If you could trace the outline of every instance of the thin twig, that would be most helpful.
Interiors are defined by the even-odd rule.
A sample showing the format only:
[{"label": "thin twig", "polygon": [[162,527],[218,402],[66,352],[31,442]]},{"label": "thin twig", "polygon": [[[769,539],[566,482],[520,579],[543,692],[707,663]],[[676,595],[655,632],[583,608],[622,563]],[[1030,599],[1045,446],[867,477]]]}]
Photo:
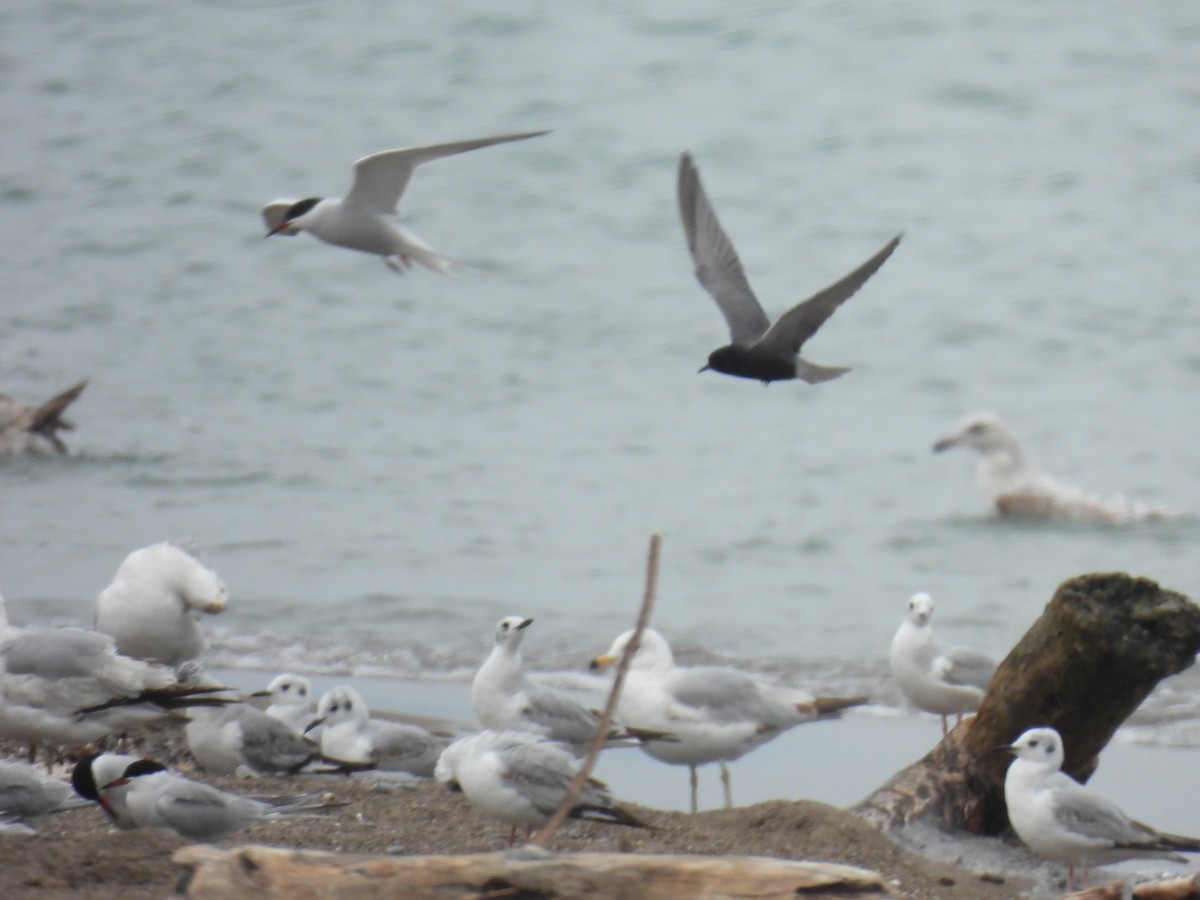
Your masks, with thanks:
[{"label": "thin twig", "polygon": [[570,784],[562,802],[542,828],[531,840],[533,844],[545,847],[554,834],[575,807],[577,798],[592,771],[606,740],[629,664],[640,643],[641,636],[649,621],[654,602],[657,579],[659,552],[662,538],[661,534],[653,534],[650,541],[645,588],[640,611],[631,640],[627,644],[618,665],[606,705],[597,723],[597,729],[579,770]]}]

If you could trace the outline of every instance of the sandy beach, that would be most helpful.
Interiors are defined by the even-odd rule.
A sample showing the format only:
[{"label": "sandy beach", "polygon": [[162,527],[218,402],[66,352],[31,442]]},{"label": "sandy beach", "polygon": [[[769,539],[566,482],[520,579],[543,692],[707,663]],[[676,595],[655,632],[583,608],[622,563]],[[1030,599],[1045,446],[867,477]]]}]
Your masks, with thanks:
[{"label": "sandy beach", "polygon": [[[897,772],[929,751],[941,735],[933,716],[888,717],[867,712],[793,729],[732,765],[735,809],[720,809],[716,767],[701,768],[700,813],[686,814],[687,769],[660,764],[634,749],[603,753],[595,773],[609,784],[618,800],[654,828],[645,830],[571,821],[556,834],[551,850],[649,853],[740,854],[843,863],[877,871],[893,884],[896,897],[981,899],[1047,895],[1062,873],[1040,864],[1012,839],[971,839],[932,833],[904,835],[907,850],[845,811]],[[240,779],[203,775],[179,752],[149,750],[160,758],[174,758],[182,772],[222,788],[250,794],[293,794],[318,790],[347,805],[323,816],[276,820],[244,830],[218,845],[226,848],[249,844],[355,853],[406,855],[493,852],[507,847],[508,827],[474,812],[464,797],[432,783],[385,787],[337,776],[284,779]],[[185,871],[171,863],[171,853],[189,842],[165,831],[116,831],[97,807],[61,814],[31,837],[0,836],[0,897],[145,898],[169,895]],[[1186,749],[1140,747],[1114,741],[1092,783],[1137,817],[1182,834],[1195,829],[1186,806],[1171,799],[1200,789],[1191,753]],[[379,709],[397,708],[421,716],[472,725],[466,684],[337,679],[354,684]],[[250,691],[265,681],[263,673],[214,669],[220,681]],[[1128,862],[1114,871],[1128,875],[1167,870],[1171,864]],[[1151,789],[1163,779],[1179,787],[1178,791]],[[334,679],[313,678],[318,691]]]},{"label": "sandy beach", "polygon": [[[844,811],[814,801],[776,801],[739,808],[691,814],[659,811],[626,804],[652,828],[642,829],[574,821],[561,828],[550,845],[552,850],[645,853],[742,854],[843,863],[878,871],[894,884],[896,897],[932,900],[997,900],[1018,895],[1027,883],[1004,876],[983,876],[952,865],[927,861],[906,851]],[[463,796],[429,782],[390,790],[337,777],[282,782],[276,779],[204,779],[219,786],[249,793],[291,793],[321,788],[346,806],[326,815],[273,821],[248,828],[218,846],[231,847],[250,843],[345,852],[401,855],[491,852],[506,847],[508,826],[476,814]],[[99,808],[66,812],[33,837],[0,837],[0,897],[159,899],[174,892],[184,870],[171,863],[171,854],[190,842],[165,831],[121,832],[110,826]]]}]

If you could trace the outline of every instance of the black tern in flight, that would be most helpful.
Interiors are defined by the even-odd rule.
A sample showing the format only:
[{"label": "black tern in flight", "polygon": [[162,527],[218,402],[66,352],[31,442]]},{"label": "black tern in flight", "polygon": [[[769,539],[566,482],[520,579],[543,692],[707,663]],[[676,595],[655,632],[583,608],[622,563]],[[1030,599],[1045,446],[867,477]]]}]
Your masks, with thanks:
[{"label": "black tern in flight", "polygon": [[810,383],[827,381],[846,373],[848,368],[818,366],[799,357],[799,350],[843,302],[849,298],[878,270],[895,249],[903,235],[897,235],[881,251],[845,277],[785,312],[772,325],[749,285],[735,249],[722,228],[707,197],[690,154],[682,154],[678,174],[678,202],[688,246],[695,263],[695,276],[716,301],[730,328],[731,343],[712,352],[707,363],[700,371],[710,369],[735,376],[770,382],[798,378]]}]

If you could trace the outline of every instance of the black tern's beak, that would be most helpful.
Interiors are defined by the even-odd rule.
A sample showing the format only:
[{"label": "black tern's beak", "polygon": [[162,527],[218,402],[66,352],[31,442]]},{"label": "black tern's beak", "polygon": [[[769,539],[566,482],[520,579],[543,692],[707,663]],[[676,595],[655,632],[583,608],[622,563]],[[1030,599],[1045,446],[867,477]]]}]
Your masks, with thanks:
[{"label": "black tern's beak", "polygon": [[710,369],[710,366],[707,364],[697,371],[697,374],[702,373]]},{"label": "black tern's beak", "polygon": [[306,726],[303,733],[306,734],[315,728],[323,724],[324,720],[324,717],[314,720]]},{"label": "black tern's beak", "polygon": [[937,441],[933,447],[933,452],[941,452],[953,446],[954,446],[954,441],[948,438]]},{"label": "black tern's beak", "polygon": [[268,697],[272,696],[272,692],[264,689],[265,690],[254,691],[249,697]]},{"label": "black tern's beak", "polygon": [[534,622],[533,618],[527,618],[515,626],[515,630],[522,630],[526,628]]}]

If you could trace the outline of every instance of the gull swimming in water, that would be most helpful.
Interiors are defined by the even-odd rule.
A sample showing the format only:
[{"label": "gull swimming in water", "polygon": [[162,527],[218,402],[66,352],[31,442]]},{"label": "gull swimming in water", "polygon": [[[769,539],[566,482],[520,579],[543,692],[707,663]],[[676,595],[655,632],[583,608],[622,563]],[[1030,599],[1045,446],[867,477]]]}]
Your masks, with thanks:
[{"label": "gull swimming in water", "polygon": [[130,764],[118,778],[102,783],[97,782],[92,760],[86,757],[76,768],[73,779],[80,794],[98,802],[124,828],[165,828],[191,840],[208,842],[217,841],[245,827],[265,820],[294,815],[308,815],[338,808],[343,804],[314,803],[307,797],[266,802],[223,791],[168,771],[161,763],[146,759],[137,760]]},{"label": "gull swimming in water", "polygon": [[[527,732],[486,730],[457,740],[443,751],[437,763],[435,777],[438,782],[461,789],[474,807],[512,826],[508,844],[514,843],[517,826],[524,825],[528,837],[533,826],[545,822],[559,806],[576,774],[577,760],[563,744]],[[602,782],[589,778],[584,784],[571,813],[572,817],[637,827],[646,827],[630,813],[614,805],[611,794]]]},{"label": "gull swimming in water", "polygon": [[284,673],[274,678],[265,689],[255,692],[250,696],[270,698],[270,702],[265,711],[267,715],[280,721],[298,733],[304,733],[315,716],[315,701],[311,692],[311,685],[308,679],[302,676],[290,673]]},{"label": "gull swimming in water", "polygon": [[174,667],[195,657],[202,651],[205,642],[194,616],[198,613],[215,614],[225,610],[230,594],[223,580],[193,552],[174,542],[161,542],[130,552],[119,566],[111,583],[97,596],[95,629],[113,637],[120,653]]},{"label": "gull swimming in water", "polygon": [[910,598],[905,619],[893,638],[890,655],[890,666],[893,675],[906,697],[918,708],[941,716],[943,735],[948,732],[947,715],[956,714],[960,719],[963,713],[977,711],[997,665],[994,660],[979,651],[944,644],[935,639],[931,623],[934,605],[928,593],[917,593]]},{"label": "gull swimming in water", "polygon": [[195,705],[222,704],[224,699],[206,696],[220,689],[180,683],[171,669],[119,654],[110,635],[78,628],[16,628],[9,625],[4,600],[0,596],[0,737],[46,746],[67,747],[93,742],[111,733],[137,728],[162,718],[167,711]]},{"label": "gull swimming in water", "polygon": [[729,327],[731,343],[712,352],[701,372],[710,369],[734,376],[770,381],[799,378],[813,384],[839,377],[850,369],[814,365],[798,356],[801,348],[845,300],[853,296],[890,256],[902,238],[898,234],[881,251],[842,279],[786,311],[772,325],[753,293],[736,252],[710,204],[691,156],[684,152],[679,163],[677,193],[682,222],[697,279],[716,302]]},{"label": "gull swimming in water", "polygon": [[[568,745],[576,756],[584,755],[596,734],[599,715],[568,695],[530,680],[524,672],[520,647],[526,629],[533,621],[532,617],[510,616],[502,619],[496,624],[494,648],[474,677],[471,688],[471,699],[474,710],[485,728],[495,731],[513,730],[537,734]],[[629,745],[630,735],[613,728],[608,739],[616,745]]]},{"label": "gull swimming in water", "polygon": [[[803,690],[769,684],[741,671],[717,666],[676,667],[668,641],[658,632],[647,627],[630,662],[615,715],[624,726],[671,736],[669,740],[643,741],[642,750],[657,760],[673,764],[686,764],[690,771],[692,813],[697,810],[698,765],[719,762],[727,809],[733,805],[727,764],[793,727],[865,702],[868,698],[817,698]],[[619,661],[634,632],[620,634],[608,651],[591,662],[593,670]]]},{"label": "gull swimming in water", "polygon": [[1018,836],[1037,854],[1051,861],[1068,864],[1068,891],[1073,889],[1075,866],[1082,867],[1085,886],[1088,865],[1114,863],[1137,858],[1155,858],[1187,862],[1177,851],[1200,852],[1200,839],[1160,833],[1142,823],[1129,819],[1116,804],[1062,772],[1064,749],[1061,737],[1053,728],[1039,727],[1024,732],[1008,749],[1017,756],[1006,773],[1004,790],[1009,819]]},{"label": "gull swimming in water", "polygon": [[377,772],[401,772],[424,778],[432,777],[439,756],[449,743],[448,739],[419,726],[371,718],[368,704],[356,690],[346,686],[338,686],[324,694],[317,707],[316,718],[309,724],[308,729],[321,725],[320,743],[321,753],[329,759],[353,764],[368,765]]},{"label": "gull swimming in water", "polygon": [[0,457],[25,455],[63,455],[67,453],[67,447],[57,433],[61,430],[73,430],[73,423],[61,417],[68,406],[81,394],[88,382],[84,380],[35,407],[30,407],[10,395],[0,393]]},{"label": "gull swimming in water", "polygon": [[506,142],[517,141],[544,135],[547,131],[536,131],[426,146],[382,151],[357,160],[354,165],[354,183],[344,198],[308,198],[298,201],[289,199],[272,201],[263,208],[262,214],[269,236],[279,234],[291,236],[305,230],[326,243],[381,256],[392,270],[402,275],[415,261],[439,273],[448,274],[452,261],[439,253],[411,232],[393,221],[399,201],[418,166],[448,156]]},{"label": "gull swimming in water", "polygon": [[936,442],[933,449],[936,453],[955,447],[971,447],[980,454],[975,471],[976,488],[998,515],[1023,518],[1118,524],[1171,517],[1174,513],[1163,508],[1119,497],[1105,499],[1077,488],[1062,484],[1025,461],[1018,443],[1003,421],[993,413],[981,412],[970,415],[957,425],[954,430]]},{"label": "gull swimming in water", "polygon": [[54,814],[87,805],[87,801],[76,796],[68,783],[44,773],[26,763],[0,760],[0,834],[31,834]]}]

